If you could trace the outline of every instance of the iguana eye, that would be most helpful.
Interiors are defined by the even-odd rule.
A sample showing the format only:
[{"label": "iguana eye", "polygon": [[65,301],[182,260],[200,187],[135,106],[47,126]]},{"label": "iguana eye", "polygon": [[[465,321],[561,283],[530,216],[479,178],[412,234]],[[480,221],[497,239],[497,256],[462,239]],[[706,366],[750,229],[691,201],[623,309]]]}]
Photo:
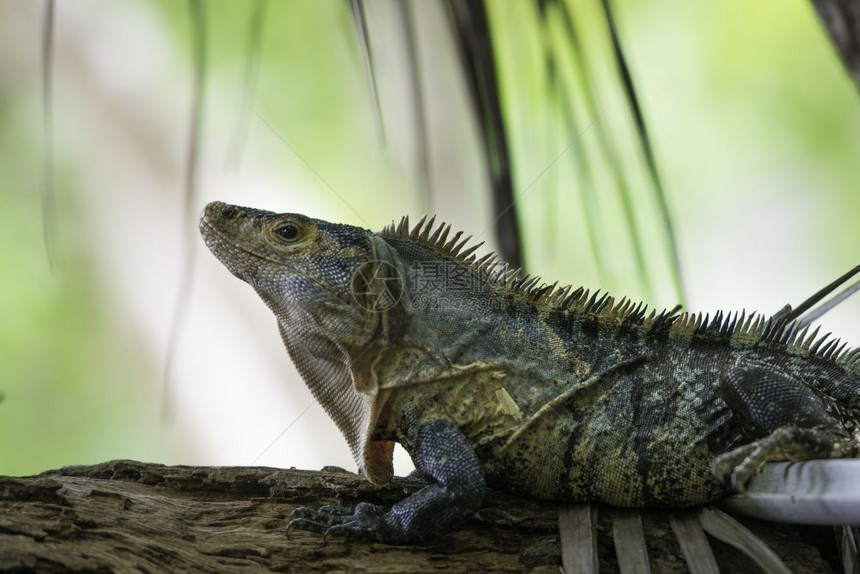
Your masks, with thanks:
[{"label": "iguana eye", "polygon": [[291,243],[299,239],[300,235],[300,231],[298,227],[291,223],[287,223],[273,230],[273,233],[286,242]]}]

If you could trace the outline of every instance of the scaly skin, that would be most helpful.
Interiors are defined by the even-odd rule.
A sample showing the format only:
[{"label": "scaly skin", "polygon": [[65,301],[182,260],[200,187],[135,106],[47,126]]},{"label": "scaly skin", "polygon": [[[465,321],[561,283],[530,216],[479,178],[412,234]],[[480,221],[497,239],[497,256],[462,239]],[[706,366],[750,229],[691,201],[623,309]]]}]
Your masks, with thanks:
[{"label": "scaly skin", "polygon": [[769,460],[857,456],[860,439],[860,354],[807,334],[796,324],[782,319],[719,313],[709,320],[700,315],[645,312],[644,307],[579,290],[559,289],[516,276],[489,257],[477,261],[448,227],[420,223],[410,230],[407,221],[378,233],[291,214],[278,214],[214,202],[208,205],[199,225],[206,244],[234,275],[250,284],[276,315],[284,344],[308,386],[345,435],[360,469],[374,483],[390,481],[392,444],[400,441],[431,485],[387,510],[371,505],[296,510],[290,527],[367,540],[404,543],[428,539],[468,516],[480,504],[486,484],[544,500],[595,501],[626,507],[676,507],[707,503],[743,486]]}]

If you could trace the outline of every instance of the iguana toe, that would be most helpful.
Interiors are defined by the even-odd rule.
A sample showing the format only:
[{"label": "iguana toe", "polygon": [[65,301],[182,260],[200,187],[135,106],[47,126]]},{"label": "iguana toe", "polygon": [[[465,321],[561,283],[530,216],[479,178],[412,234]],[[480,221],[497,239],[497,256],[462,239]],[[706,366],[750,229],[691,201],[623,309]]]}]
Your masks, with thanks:
[{"label": "iguana toe", "polygon": [[296,508],[292,513],[287,530],[288,535],[297,530],[304,530],[324,534],[324,542],[328,542],[332,537],[341,537],[355,540],[374,541],[390,543],[395,543],[399,537],[397,531],[387,522],[388,514],[383,506],[367,503],[360,503],[357,507],[335,506],[324,506],[317,510],[305,507]]},{"label": "iguana toe", "polygon": [[763,467],[765,463],[773,461],[799,461],[817,459],[852,457],[857,456],[860,440],[857,436],[847,434],[842,429],[822,428],[803,428],[791,426],[784,426],[762,439],[740,447],[718,457],[714,465],[714,472],[717,479],[727,483],[738,492],[743,492],[747,484]]}]

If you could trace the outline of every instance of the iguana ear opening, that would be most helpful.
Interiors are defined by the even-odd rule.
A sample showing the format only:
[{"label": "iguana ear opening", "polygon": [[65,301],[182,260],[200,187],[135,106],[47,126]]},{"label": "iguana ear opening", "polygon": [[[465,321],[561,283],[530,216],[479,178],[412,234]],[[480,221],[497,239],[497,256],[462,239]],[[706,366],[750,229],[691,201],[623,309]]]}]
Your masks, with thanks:
[{"label": "iguana ear opening", "polygon": [[370,312],[381,313],[392,309],[398,302],[402,294],[403,281],[396,267],[391,262],[390,247],[380,238],[371,235],[371,248],[373,259],[363,262],[353,272],[350,287],[354,300],[361,306]]}]

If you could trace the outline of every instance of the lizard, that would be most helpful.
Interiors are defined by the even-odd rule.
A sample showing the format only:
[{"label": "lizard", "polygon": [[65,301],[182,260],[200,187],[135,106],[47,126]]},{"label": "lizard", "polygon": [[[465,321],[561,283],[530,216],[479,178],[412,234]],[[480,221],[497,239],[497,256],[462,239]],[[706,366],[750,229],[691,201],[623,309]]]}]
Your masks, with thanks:
[{"label": "lizard", "polygon": [[767,461],[857,457],[860,452],[860,348],[853,349],[797,319],[799,313],[788,306],[773,316],[742,312],[707,315],[673,310],[648,311],[644,304],[583,289],[546,284],[508,268],[493,254],[478,258],[469,239],[430,218],[411,225],[407,217],[378,231],[306,217],[213,202],[206,205],[198,226],[206,245],[231,273],[251,286],[274,313],[284,345],[305,383],[342,432],[361,473],[374,484],[385,484],[393,478],[392,458],[395,441],[403,445],[428,486],[388,508],[364,502],[352,507],[297,508],[292,514],[287,533],[299,529],[348,538],[397,544],[427,541],[471,515],[480,506],[488,485],[540,500],[598,502],[621,507],[670,508],[700,505],[741,490]]}]

